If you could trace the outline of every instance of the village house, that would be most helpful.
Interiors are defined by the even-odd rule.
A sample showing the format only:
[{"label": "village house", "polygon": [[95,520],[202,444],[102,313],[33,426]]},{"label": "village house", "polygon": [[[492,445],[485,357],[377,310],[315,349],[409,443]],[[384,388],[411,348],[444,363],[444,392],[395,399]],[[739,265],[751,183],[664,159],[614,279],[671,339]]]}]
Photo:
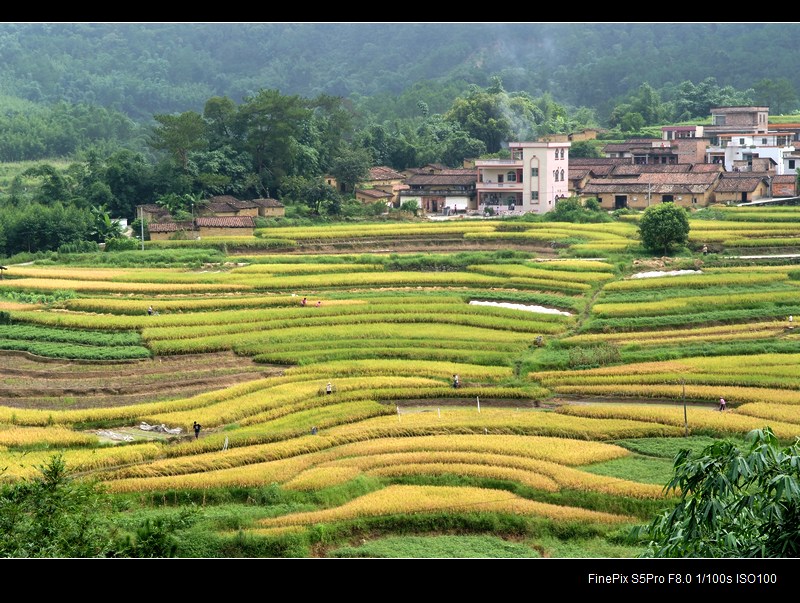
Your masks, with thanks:
[{"label": "village house", "polygon": [[[400,203],[400,191],[404,190],[408,190],[409,186],[405,183],[406,175],[385,166],[376,166],[369,169],[369,177],[356,186],[356,198],[365,203],[372,203],[380,200],[393,207],[399,207]],[[382,195],[366,192],[372,190],[388,194]]]},{"label": "village house", "polygon": [[510,213],[545,213],[553,209],[557,201],[569,195],[569,142],[511,142],[507,145],[511,154],[511,159],[476,160],[475,164],[477,171],[477,181],[476,185],[477,201],[476,209],[480,212],[505,214]]},{"label": "village house", "polygon": [[244,216],[218,217],[199,217],[194,220],[194,224],[196,228],[197,238],[220,236],[253,236],[255,228],[253,216],[246,215]]},{"label": "village house", "polygon": [[154,222],[148,224],[148,228],[150,240],[197,239],[193,221],[177,222],[169,221],[171,222]]},{"label": "village house", "polygon": [[416,201],[419,207],[427,214],[454,214],[476,209],[476,173],[474,169],[438,169],[433,173],[414,173],[406,179],[407,189],[399,191],[401,204],[407,201]]},{"label": "village house", "polygon": [[770,197],[770,184],[767,176],[750,173],[735,173],[723,173],[715,188],[716,202],[728,205],[742,203],[746,203],[761,199]]},{"label": "village house", "polygon": [[583,201],[590,198],[597,198],[603,209],[612,210],[625,208],[636,209],[645,209],[649,206],[664,202],[671,202],[686,208],[694,208],[705,207],[716,202],[714,187],[720,177],[720,172],[703,172],[684,171],[680,172],[645,172],[638,175],[622,178],[592,178],[584,187],[580,196]]},{"label": "village house", "polygon": [[250,201],[258,206],[258,217],[285,217],[285,208],[284,204],[277,200],[272,198],[257,198]]},{"label": "village house", "polygon": [[780,175],[795,172],[797,158],[794,154],[795,148],[796,132],[792,129],[770,130],[768,121],[769,117],[769,107],[763,106],[733,106],[711,108],[712,126],[705,126],[705,136],[710,140],[706,152],[706,163],[722,163],[727,171],[764,171],[764,163],[758,160],[770,159],[774,164],[775,174]]},{"label": "village house", "polygon": [[394,197],[392,193],[379,189],[364,189],[356,188],[355,193],[355,198],[364,204],[371,204],[381,202],[388,207],[395,205],[393,201]]}]

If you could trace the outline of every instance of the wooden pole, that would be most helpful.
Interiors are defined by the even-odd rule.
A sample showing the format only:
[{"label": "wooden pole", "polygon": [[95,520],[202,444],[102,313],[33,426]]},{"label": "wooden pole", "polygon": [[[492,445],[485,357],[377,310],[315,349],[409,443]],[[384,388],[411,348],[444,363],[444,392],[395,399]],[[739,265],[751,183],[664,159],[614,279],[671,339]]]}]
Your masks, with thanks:
[{"label": "wooden pole", "polygon": [[688,437],[688,422],[686,402],[685,395],[685,379],[681,378],[682,390],[683,405],[684,413],[685,437]]}]

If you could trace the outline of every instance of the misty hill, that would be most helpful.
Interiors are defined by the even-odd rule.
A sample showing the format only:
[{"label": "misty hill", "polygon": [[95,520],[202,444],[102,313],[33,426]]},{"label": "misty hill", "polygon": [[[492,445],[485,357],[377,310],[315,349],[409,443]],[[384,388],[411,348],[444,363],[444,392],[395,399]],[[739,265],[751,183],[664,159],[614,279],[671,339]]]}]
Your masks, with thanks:
[{"label": "misty hill", "polygon": [[487,85],[493,75],[499,75],[506,89],[539,95],[548,90],[559,103],[596,108],[599,116],[606,117],[616,102],[646,81],[657,89],[714,76],[719,84],[745,90],[763,78],[786,78],[800,90],[800,72],[796,71],[792,49],[800,46],[800,25],[790,23],[676,24],[460,23],[397,24],[387,23],[304,23],[300,24],[216,23],[194,24],[0,23],[0,91],[7,97],[42,103],[84,103],[118,110],[137,120],[149,120],[153,114],[201,109],[211,96],[227,96],[237,102],[265,87],[307,97],[323,94],[373,100],[369,106],[401,118],[416,110],[416,101],[425,100],[433,112],[444,110],[470,84]]}]

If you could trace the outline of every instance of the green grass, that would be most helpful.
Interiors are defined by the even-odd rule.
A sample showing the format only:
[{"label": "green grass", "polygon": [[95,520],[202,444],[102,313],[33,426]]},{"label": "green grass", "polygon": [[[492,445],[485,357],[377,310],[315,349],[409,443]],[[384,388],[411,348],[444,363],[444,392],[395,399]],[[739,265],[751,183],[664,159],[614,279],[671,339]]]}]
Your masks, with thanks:
[{"label": "green grass", "polygon": [[440,536],[405,536],[382,538],[355,547],[351,546],[339,548],[328,553],[327,557],[410,558],[531,558],[540,556],[534,549],[522,543],[510,542],[494,536],[467,536],[444,535]]},{"label": "green grass", "polygon": [[545,535],[528,544],[533,547],[544,552],[543,557],[558,558],[635,558],[644,552],[644,548],[621,544],[611,542],[605,538],[598,537],[583,539],[574,539],[564,540]]},{"label": "green grass", "polygon": [[637,482],[664,485],[669,482],[673,470],[672,460],[661,458],[648,457],[637,455],[627,457],[581,467],[586,472],[619,478]]},{"label": "green grass", "polygon": [[679,451],[683,449],[690,449],[694,453],[698,453],[706,447],[712,444],[717,440],[708,436],[691,436],[684,438],[648,438],[628,439],[616,441],[614,443],[639,454],[654,457],[660,457],[672,460]]}]

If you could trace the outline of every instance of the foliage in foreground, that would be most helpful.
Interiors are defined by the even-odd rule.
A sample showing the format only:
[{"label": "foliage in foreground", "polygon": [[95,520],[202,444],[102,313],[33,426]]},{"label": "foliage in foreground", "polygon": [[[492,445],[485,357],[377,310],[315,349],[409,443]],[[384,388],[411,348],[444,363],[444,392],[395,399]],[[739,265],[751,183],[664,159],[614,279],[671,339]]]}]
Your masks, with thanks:
[{"label": "foliage in foreground", "polygon": [[665,512],[650,523],[635,530],[640,538],[649,540],[646,556],[656,557],[751,558],[800,557],[800,441],[783,448],[769,427],[748,433],[749,447],[741,448],[731,441],[719,441],[707,447],[696,458],[689,449],[683,450],[675,457],[673,477],[665,488],[681,493],[680,500],[674,509]]}]

